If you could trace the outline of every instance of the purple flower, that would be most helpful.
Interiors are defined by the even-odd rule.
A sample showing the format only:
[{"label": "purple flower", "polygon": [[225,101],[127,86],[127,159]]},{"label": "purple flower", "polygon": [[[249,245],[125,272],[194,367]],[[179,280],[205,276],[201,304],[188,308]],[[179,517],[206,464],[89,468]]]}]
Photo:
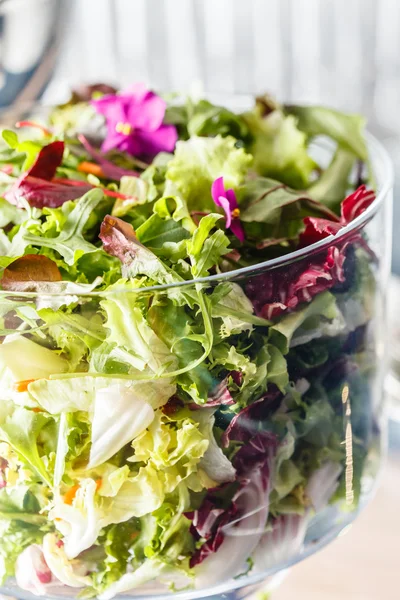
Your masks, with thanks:
[{"label": "purple flower", "polygon": [[219,206],[224,210],[226,217],[226,228],[231,230],[234,235],[242,242],[244,242],[245,236],[243,227],[239,219],[240,211],[234,190],[232,189],[225,190],[222,176],[213,182],[211,192],[214,203]]},{"label": "purple flower", "polygon": [[173,152],[178,137],[176,128],[172,125],[163,124],[166,108],[166,104],[164,100],[151,91],[147,89],[143,83],[136,83],[119,94],[109,94],[91,102],[97,112],[105,117],[107,125],[107,136],[102,145],[102,151],[107,152],[113,148],[117,148],[134,156],[153,157],[160,151]]}]

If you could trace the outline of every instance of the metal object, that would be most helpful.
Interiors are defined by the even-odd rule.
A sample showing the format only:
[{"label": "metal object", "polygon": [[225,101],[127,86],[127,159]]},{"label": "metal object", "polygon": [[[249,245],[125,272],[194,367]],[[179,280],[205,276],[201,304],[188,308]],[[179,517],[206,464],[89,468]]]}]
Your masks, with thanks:
[{"label": "metal object", "polygon": [[3,111],[1,117],[2,123],[12,122],[21,111],[29,109],[38,99],[53,74],[60,36],[61,0],[3,0],[0,4],[0,107]]}]

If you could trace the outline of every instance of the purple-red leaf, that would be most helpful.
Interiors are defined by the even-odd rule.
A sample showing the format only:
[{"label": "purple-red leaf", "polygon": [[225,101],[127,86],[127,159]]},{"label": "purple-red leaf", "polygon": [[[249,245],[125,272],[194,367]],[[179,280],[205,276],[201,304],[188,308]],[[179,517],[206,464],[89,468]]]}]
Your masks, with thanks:
[{"label": "purple-red leaf", "polygon": [[245,407],[237,414],[233,418],[221,437],[222,446],[227,448],[232,440],[248,443],[252,437],[257,433],[256,426],[259,422],[265,420],[274,401],[283,394],[275,386],[271,386],[268,392],[261,398],[250,405]]},{"label": "purple-red leaf", "polygon": [[54,141],[41,149],[35,162],[29,170],[22,174],[8,191],[4,195],[7,201],[17,206],[22,206],[21,199],[25,199],[31,207],[42,208],[46,207],[55,208],[61,206],[64,202],[77,199],[92,188],[90,184],[85,184],[78,186],[71,186],[52,181],[57,169],[62,163],[64,148],[64,142],[60,141]]},{"label": "purple-red leaf", "polygon": [[56,208],[68,201],[78,199],[93,187],[89,184],[85,184],[81,186],[72,186],[45,180],[41,178],[23,175],[4,195],[7,201],[19,207],[23,206],[20,199],[24,198],[32,207],[39,208],[49,207],[50,208]]},{"label": "purple-red leaf", "polygon": [[83,134],[79,134],[78,137],[79,140],[82,144],[87,152],[101,167],[101,169],[104,174],[104,176],[110,179],[119,180],[124,176],[133,176],[138,177],[139,175],[136,171],[125,169],[116,165],[107,159],[105,158],[104,154],[93,147]]},{"label": "purple-red leaf", "polygon": [[29,170],[23,175],[41,178],[50,181],[55,175],[57,168],[61,165],[64,151],[64,142],[60,141],[54,141],[41,149],[35,162]]}]

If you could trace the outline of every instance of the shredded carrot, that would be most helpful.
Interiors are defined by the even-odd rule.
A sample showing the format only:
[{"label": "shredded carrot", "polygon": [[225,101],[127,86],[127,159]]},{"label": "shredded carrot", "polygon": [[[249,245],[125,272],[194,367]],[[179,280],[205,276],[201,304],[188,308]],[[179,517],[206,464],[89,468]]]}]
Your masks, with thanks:
[{"label": "shredded carrot", "polygon": [[76,486],[73,486],[68,490],[64,496],[64,503],[70,505],[72,505],[72,503],[74,499],[79,488],[79,485],[74,485]]},{"label": "shredded carrot", "polygon": [[86,161],[82,161],[77,168],[78,171],[83,173],[96,175],[96,177],[102,178],[106,177],[100,165],[96,164],[97,163]]},{"label": "shredded carrot", "polygon": [[28,127],[37,128],[41,130],[45,136],[49,137],[52,136],[52,132],[41,124],[31,121],[18,121],[15,125],[16,128]]},{"label": "shredded carrot", "polygon": [[102,484],[102,480],[101,478],[96,480],[96,491],[97,491],[101,488]]},{"label": "shredded carrot", "polygon": [[17,382],[15,382],[13,387],[15,392],[26,392],[28,388],[28,385],[32,382],[36,380],[34,379],[30,379],[26,380],[22,380]]},{"label": "shredded carrot", "polygon": [[44,412],[43,410],[37,407],[33,407],[35,408],[32,408],[32,411],[36,413],[39,413]]}]

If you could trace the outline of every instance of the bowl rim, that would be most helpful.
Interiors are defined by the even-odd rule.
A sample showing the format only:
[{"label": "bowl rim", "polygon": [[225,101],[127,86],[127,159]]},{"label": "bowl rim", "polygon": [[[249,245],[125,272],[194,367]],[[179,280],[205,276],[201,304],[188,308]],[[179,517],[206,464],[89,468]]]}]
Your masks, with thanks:
[{"label": "bowl rim", "polygon": [[[394,171],[391,159],[383,144],[374,137],[370,132],[365,132],[368,148],[371,168],[377,183],[377,194],[375,199],[368,208],[355,219],[341,228],[338,232],[310,245],[284,255],[255,264],[230,271],[168,284],[160,284],[152,286],[127,289],[126,288],[83,292],[36,292],[0,290],[0,298],[7,296],[30,299],[35,298],[59,298],[69,296],[81,298],[103,298],[124,293],[141,294],[152,292],[159,292],[177,288],[182,288],[227,282],[234,282],[247,277],[253,277],[266,272],[289,264],[328,248],[334,243],[340,242],[351,233],[360,229],[372,219],[386,199],[388,193],[393,189],[394,181]],[[335,147],[332,142],[324,138],[319,138],[317,144],[327,150],[331,150]]]}]

